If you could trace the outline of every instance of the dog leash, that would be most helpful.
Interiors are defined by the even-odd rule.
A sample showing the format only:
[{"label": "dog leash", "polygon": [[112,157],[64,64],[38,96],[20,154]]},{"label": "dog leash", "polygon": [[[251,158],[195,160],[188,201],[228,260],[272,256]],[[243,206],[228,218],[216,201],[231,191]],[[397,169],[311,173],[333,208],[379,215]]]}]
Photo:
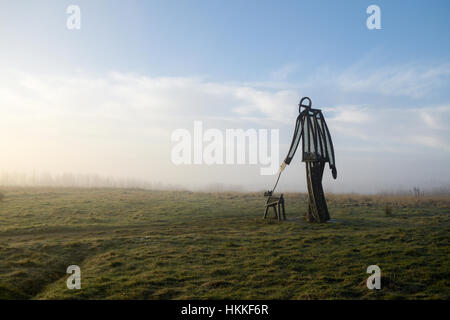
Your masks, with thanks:
[{"label": "dog leash", "polygon": [[284,161],[280,167],[278,176],[275,184],[271,192],[269,193],[273,193],[275,190],[278,184],[281,174],[285,168],[286,167],[286,163]]}]

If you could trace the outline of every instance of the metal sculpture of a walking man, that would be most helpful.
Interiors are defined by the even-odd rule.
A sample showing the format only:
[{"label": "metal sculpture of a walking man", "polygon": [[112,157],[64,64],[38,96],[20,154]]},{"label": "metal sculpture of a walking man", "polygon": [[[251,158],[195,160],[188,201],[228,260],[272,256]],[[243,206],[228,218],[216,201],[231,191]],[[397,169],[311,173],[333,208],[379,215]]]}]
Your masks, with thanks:
[{"label": "metal sculpture of a walking man", "polygon": [[311,222],[327,222],[330,218],[322,186],[322,179],[325,165],[328,161],[334,180],[337,176],[337,171],[335,165],[335,156],[331,136],[323,115],[320,109],[313,109],[311,99],[307,97],[303,97],[299,104],[299,115],[297,118],[292,142],[288,154],[285,159],[280,168],[278,179],[285,167],[290,164],[301,140],[302,142],[302,161],[306,163],[306,173],[309,198],[309,207],[306,216],[307,220]]}]

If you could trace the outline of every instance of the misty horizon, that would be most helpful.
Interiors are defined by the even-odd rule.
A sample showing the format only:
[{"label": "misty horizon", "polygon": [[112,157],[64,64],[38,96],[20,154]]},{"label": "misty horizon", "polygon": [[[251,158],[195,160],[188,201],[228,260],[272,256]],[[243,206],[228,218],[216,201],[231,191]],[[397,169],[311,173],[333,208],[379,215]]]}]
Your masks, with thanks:
[{"label": "misty horizon", "polygon": [[[34,172],[28,174],[15,172],[13,173],[0,172],[0,188],[5,187],[39,187],[86,188],[103,188],[126,189],[139,189],[155,191],[180,191],[203,192],[260,192],[267,191],[263,188],[248,189],[241,185],[235,184],[224,184],[220,182],[212,182],[207,184],[194,187],[179,185],[166,184],[162,182],[155,182],[133,178],[122,177],[102,176],[94,173],[86,174],[75,174],[66,172],[59,174],[42,173]],[[408,195],[415,195],[414,189],[418,190],[425,196],[450,195],[450,185],[430,186],[411,185],[409,186],[386,189],[375,190],[371,192],[345,191],[341,192],[332,191],[328,193],[339,194],[358,194]],[[280,192],[297,193],[307,193],[307,188],[303,189],[295,188],[291,189],[281,188]]]}]

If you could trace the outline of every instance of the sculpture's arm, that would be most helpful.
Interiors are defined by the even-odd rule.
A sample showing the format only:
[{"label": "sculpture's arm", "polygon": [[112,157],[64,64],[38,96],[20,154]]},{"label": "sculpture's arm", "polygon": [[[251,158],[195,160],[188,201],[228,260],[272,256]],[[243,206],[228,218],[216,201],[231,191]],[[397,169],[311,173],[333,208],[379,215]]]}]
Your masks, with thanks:
[{"label": "sculpture's arm", "polygon": [[291,161],[294,156],[297,149],[300,141],[303,134],[303,125],[304,117],[300,114],[297,119],[296,123],[293,137],[289,151],[285,159],[280,168],[280,171],[284,170],[285,166],[290,164]]},{"label": "sculpture's arm", "polygon": [[329,166],[332,171],[332,175],[335,180],[337,177],[337,170],[335,164],[335,158],[334,149],[330,133],[328,127],[322,114],[321,113],[322,121],[324,126],[325,132],[326,142],[326,146],[329,158]]}]

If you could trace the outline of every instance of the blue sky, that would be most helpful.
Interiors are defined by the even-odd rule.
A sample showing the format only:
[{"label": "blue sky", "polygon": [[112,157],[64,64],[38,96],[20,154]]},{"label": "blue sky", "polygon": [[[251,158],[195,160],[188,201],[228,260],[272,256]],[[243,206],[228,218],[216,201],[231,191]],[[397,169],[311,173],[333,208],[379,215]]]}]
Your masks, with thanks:
[{"label": "blue sky", "polygon": [[[241,185],[252,190],[271,182],[271,177],[259,177],[257,167],[230,168],[218,166],[186,168],[170,164],[170,132],[179,127],[191,128],[194,120],[203,120],[212,128],[274,128],[280,130],[281,159],[290,141],[298,99],[308,94],[316,107],[323,108],[337,146],[339,181],[324,181],[330,190],[371,192],[419,185],[429,187],[450,184],[450,54],[450,3],[445,1],[181,1],[2,1],[0,5],[0,66],[4,71],[0,81],[3,94],[0,98],[0,130],[9,159],[0,164],[0,172],[29,172],[33,170],[51,172],[92,172],[114,176],[127,176],[184,185],[195,179],[197,188],[212,183]],[[299,162],[280,186],[288,190],[304,189],[304,169]],[[381,8],[381,30],[368,30],[366,8],[374,3]],[[81,8],[81,30],[68,30],[66,8],[73,4]],[[424,168],[423,161],[430,161],[431,165]],[[106,164],[104,158],[115,159]],[[72,154],[71,161],[63,155]]]},{"label": "blue sky", "polygon": [[[22,53],[12,50],[13,54],[19,54],[24,65],[36,67],[31,58],[38,57],[46,62],[42,67],[56,63],[58,69],[63,65],[69,69],[78,68],[99,71],[132,71],[157,76],[206,75],[218,80],[258,81],[266,78],[268,74],[286,65],[297,65],[300,69],[290,75],[292,80],[302,79],[309,73],[325,67],[338,69],[349,65],[373,52],[371,63],[373,67],[407,62],[436,63],[448,61],[450,23],[448,17],[450,5],[447,1],[285,1],[281,3],[273,1],[182,1],[43,1],[1,2],[1,35],[9,40],[13,47],[24,49]],[[79,5],[82,13],[82,29],[77,32],[71,32],[64,28],[66,19],[65,8],[71,4]],[[366,9],[371,4],[379,5],[382,12],[382,30],[369,32],[365,23],[367,18]]]}]

